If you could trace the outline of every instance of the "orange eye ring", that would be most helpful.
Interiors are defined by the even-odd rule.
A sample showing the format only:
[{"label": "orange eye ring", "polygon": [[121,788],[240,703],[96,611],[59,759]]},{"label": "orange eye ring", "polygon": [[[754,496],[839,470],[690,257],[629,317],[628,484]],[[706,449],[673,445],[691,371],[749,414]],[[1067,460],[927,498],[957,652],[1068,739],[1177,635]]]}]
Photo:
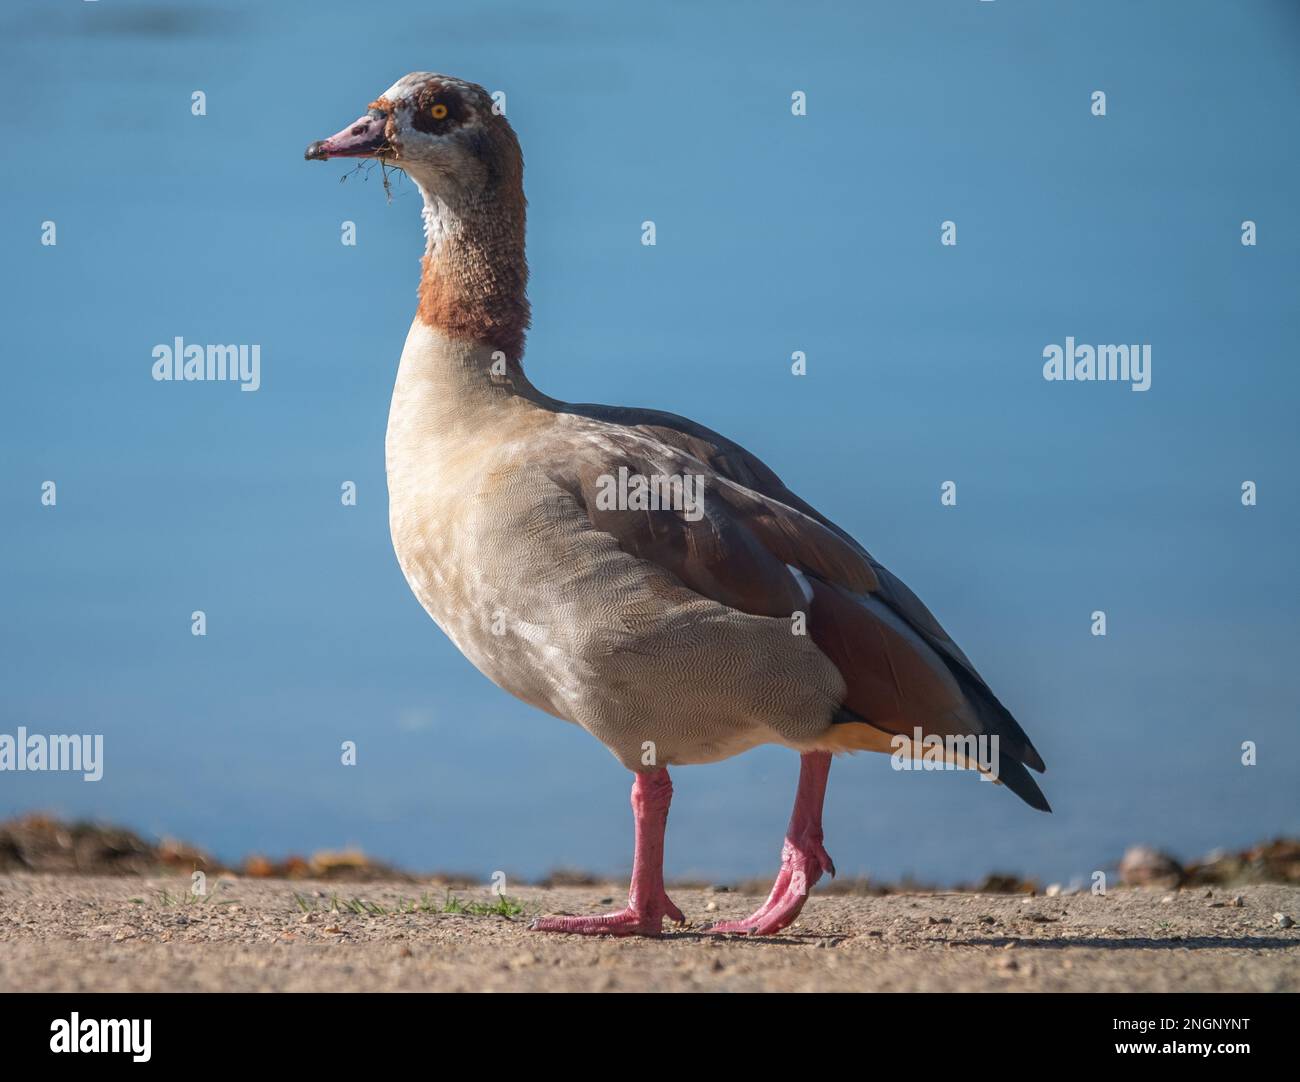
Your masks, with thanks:
[{"label": "orange eye ring", "polygon": [[434,119],[439,120],[445,119],[449,113],[446,105],[441,103],[435,103],[429,110],[430,114]]}]

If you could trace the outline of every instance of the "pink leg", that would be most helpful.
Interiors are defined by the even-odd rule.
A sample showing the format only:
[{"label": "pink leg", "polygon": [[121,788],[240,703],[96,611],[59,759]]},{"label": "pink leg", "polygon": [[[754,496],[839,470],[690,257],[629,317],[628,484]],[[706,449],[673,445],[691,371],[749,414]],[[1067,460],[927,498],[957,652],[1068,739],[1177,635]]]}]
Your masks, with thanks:
[{"label": "pink leg", "polygon": [[604,916],[582,917],[541,917],[530,925],[533,930],[591,935],[660,935],[662,922],[665,915],[681,925],[686,918],[665,892],[663,879],[664,834],[673,787],[665,767],[653,771],[635,774],[631,797],[635,826],[634,860],[628,905],[625,909]]},{"label": "pink leg", "polygon": [[827,751],[802,754],[800,776],[795,803],[783,846],[781,867],[772,890],[765,904],[745,920],[719,923],[704,930],[711,933],[771,934],[793,923],[802,910],[809,892],[824,872],[835,875],[834,866],[823,845],[822,812],[831,756]]}]

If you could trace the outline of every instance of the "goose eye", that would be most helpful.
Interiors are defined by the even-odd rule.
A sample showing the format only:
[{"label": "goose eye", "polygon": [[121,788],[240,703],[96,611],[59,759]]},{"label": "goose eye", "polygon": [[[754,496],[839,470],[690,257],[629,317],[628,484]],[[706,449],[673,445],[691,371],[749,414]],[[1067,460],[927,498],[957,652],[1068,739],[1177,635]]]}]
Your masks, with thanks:
[{"label": "goose eye", "polygon": [[430,114],[434,119],[441,120],[447,117],[448,113],[447,106],[441,103],[435,103],[430,109]]}]

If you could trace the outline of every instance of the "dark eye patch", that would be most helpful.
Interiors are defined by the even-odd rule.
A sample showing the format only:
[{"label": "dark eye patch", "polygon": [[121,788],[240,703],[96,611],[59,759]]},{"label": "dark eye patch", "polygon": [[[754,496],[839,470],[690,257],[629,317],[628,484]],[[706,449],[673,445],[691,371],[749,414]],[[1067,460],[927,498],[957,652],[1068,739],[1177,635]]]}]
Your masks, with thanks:
[{"label": "dark eye patch", "polygon": [[444,134],[463,124],[469,118],[469,109],[458,93],[439,84],[428,84],[420,90],[414,99],[411,123],[418,131],[438,135]]}]

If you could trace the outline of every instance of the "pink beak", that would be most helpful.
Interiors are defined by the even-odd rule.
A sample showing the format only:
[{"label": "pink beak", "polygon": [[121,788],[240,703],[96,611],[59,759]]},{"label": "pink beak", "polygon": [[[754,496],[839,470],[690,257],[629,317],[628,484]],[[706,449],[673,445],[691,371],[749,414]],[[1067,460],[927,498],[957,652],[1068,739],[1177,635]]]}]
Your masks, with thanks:
[{"label": "pink beak", "polygon": [[376,109],[365,115],[331,137],[314,142],[307,147],[304,157],[308,160],[327,160],[334,157],[381,157],[392,156],[392,149],[387,140],[385,133],[388,115]]}]

